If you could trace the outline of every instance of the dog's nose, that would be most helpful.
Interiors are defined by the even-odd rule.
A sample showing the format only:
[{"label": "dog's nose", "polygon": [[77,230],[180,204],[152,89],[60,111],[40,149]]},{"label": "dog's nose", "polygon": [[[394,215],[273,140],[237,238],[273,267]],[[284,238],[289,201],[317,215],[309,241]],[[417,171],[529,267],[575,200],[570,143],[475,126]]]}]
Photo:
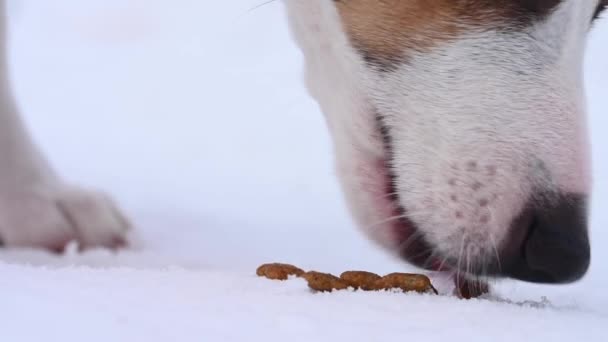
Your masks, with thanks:
[{"label": "dog's nose", "polygon": [[506,264],[502,270],[506,276],[525,281],[540,283],[569,283],[578,280],[584,276],[590,264],[590,247],[587,228],[587,197],[582,195],[564,195],[529,207],[514,223],[512,231],[519,243],[510,243],[505,250]]}]

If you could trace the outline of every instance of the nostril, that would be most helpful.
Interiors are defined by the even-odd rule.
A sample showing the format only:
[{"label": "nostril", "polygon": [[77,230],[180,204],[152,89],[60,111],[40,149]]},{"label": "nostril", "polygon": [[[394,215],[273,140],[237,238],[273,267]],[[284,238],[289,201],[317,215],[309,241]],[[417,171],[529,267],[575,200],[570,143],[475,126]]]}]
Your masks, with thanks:
[{"label": "nostril", "polygon": [[527,235],[523,237],[519,253],[512,256],[507,275],[517,279],[539,283],[567,283],[575,281],[583,277],[589,267],[590,259],[590,248],[587,229],[587,208],[585,196],[571,194],[566,196],[562,196],[557,200],[544,202],[528,212],[528,221]]}]

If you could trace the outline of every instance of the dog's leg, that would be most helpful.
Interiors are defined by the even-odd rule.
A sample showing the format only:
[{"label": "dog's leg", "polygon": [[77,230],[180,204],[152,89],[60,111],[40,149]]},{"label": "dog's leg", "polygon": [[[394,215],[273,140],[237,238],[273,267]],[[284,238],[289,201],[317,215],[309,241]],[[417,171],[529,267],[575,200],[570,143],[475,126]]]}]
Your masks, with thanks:
[{"label": "dog's leg", "polygon": [[82,248],[95,246],[118,247],[125,243],[124,237],[129,225],[108,197],[103,194],[66,185],[55,173],[30,139],[21,120],[13,98],[7,74],[6,33],[6,12],[4,0],[0,0],[0,242],[7,247],[40,247],[55,250],[62,250],[69,241],[77,241]]}]

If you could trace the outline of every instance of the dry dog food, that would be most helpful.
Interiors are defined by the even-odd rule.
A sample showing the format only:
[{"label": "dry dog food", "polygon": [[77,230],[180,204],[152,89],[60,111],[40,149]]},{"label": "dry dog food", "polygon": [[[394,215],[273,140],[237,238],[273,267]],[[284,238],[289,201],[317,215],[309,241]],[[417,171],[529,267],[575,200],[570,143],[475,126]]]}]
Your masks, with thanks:
[{"label": "dry dog food", "polygon": [[305,272],[301,269],[289,264],[274,263],[272,264],[266,264],[261,266],[256,270],[256,274],[259,276],[274,280],[287,280],[290,276],[294,276],[301,277]]},{"label": "dry dog food", "polygon": [[345,281],[333,275],[314,271],[310,271],[301,276],[308,282],[308,286],[312,289],[317,291],[326,292],[330,292],[334,290],[343,290],[347,289],[350,285]]},{"label": "dry dog food", "polygon": [[374,273],[362,271],[348,271],[341,274],[340,278],[346,282],[355,289],[360,289],[368,291],[376,290],[376,282],[382,278],[380,276]]},{"label": "dry dog food", "polygon": [[381,278],[375,282],[374,287],[375,290],[398,289],[405,291],[414,291],[422,293],[431,291],[437,293],[436,289],[433,287],[429,278],[423,275],[399,273],[392,273]]},{"label": "dry dog food", "polygon": [[340,278],[330,274],[313,271],[306,272],[292,265],[275,263],[260,266],[257,270],[257,275],[275,280],[287,280],[291,275],[303,278],[308,282],[308,286],[315,291],[326,292],[330,292],[334,290],[344,290],[350,287],[356,290],[372,291],[391,290],[398,289],[406,292],[433,293],[438,294],[437,290],[433,286],[429,278],[423,275],[399,273],[394,273],[381,277],[374,273],[362,271],[349,271],[342,273]]}]

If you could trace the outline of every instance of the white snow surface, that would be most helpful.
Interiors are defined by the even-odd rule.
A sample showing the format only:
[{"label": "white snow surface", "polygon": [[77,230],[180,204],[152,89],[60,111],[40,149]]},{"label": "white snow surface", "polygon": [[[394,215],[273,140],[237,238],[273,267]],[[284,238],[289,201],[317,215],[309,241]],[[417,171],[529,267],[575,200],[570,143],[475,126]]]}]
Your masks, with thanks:
[{"label": "white snow surface", "polygon": [[301,56],[290,40],[280,0],[249,11],[263,0],[212,1],[208,0],[10,0],[11,62],[17,97],[33,133],[59,171],[73,181],[107,190],[118,200],[137,225],[134,248],[117,253],[101,250],[57,256],[37,251],[0,251],[0,341],[372,341],[405,340],[428,341],[608,341],[608,210],[608,180],[608,140],[604,131],[608,128],[608,21],[597,24],[591,38],[586,68],[594,152],[595,188],[592,221],[593,259],[590,274],[580,283],[566,286],[542,286],[509,281],[497,282],[492,298],[464,301],[449,296],[385,293],[312,294],[301,279],[279,284],[254,276],[256,265],[271,261],[291,262],[306,268],[335,272],[359,268],[381,273],[414,270],[377,249],[358,234],[346,211],[333,172],[329,139],[319,109],[307,95],[301,81]]}]

